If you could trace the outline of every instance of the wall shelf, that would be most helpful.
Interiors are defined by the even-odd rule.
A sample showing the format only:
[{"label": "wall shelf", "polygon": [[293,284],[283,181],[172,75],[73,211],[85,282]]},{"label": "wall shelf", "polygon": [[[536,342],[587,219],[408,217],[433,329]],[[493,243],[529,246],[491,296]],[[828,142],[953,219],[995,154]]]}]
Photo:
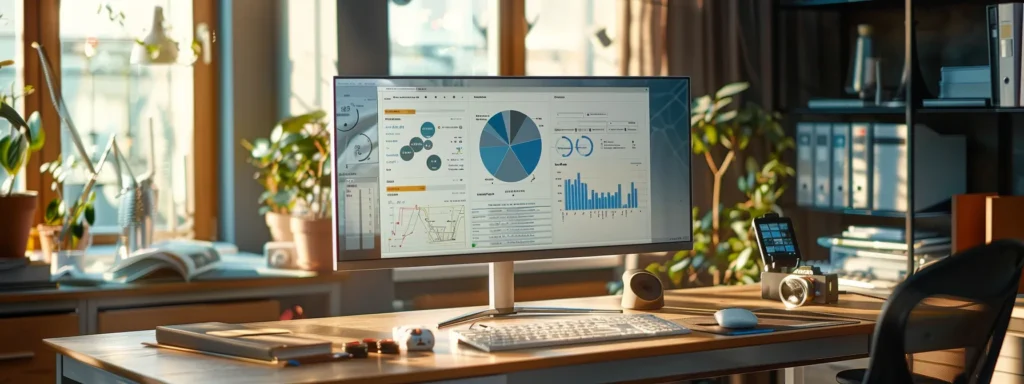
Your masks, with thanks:
[{"label": "wall shelf", "polygon": [[[890,218],[905,218],[908,214],[902,211],[886,211],[855,209],[843,209],[811,207],[797,207],[800,209],[816,212],[845,215],[864,216]],[[933,212],[918,212],[914,214],[914,217],[919,219],[924,218],[933,218],[948,217],[951,212],[935,211]]]}]

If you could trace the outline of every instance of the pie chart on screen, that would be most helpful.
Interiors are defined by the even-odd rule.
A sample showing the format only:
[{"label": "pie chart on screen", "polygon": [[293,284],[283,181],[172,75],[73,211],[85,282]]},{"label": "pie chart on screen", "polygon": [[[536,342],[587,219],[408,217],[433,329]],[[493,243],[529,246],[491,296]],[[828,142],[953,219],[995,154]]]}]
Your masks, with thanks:
[{"label": "pie chart on screen", "polygon": [[488,119],[480,138],[480,157],[487,171],[498,180],[511,183],[523,180],[533,173],[540,161],[542,149],[541,135],[535,122],[528,116],[520,111],[512,110],[507,110],[495,114]]}]

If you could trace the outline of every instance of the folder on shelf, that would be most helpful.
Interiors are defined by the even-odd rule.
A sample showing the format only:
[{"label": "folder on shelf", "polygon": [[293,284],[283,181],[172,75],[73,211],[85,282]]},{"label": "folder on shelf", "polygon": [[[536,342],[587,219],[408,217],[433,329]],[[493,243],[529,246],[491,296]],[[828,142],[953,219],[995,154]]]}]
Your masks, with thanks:
[{"label": "folder on shelf", "polygon": [[797,128],[797,202],[799,206],[814,206],[814,160],[812,144],[812,138],[814,131],[814,123],[798,123]]},{"label": "folder on shelf", "polygon": [[815,124],[814,149],[814,205],[817,207],[831,207],[831,173],[832,167],[831,156],[832,152],[831,133],[832,133],[831,124],[825,123]]},{"label": "folder on shelf", "polygon": [[832,125],[832,172],[832,194],[831,199],[833,208],[851,208],[851,171],[850,162],[851,148],[850,133],[851,127],[849,123],[836,123]]},{"label": "folder on shelf", "polygon": [[989,62],[991,82],[992,86],[991,105],[1000,106],[999,98],[1000,90],[999,86],[1000,82],[999,61],[999,26],[998,9],[997,5],[990,5],[986,6],[989,38],[988,45]]},{"label": "folder on shelf", "polygon": [[999,58],[999,85],[1000,91],[999,98],[1001,107],[1015,107],[1019,105],[1020,89],[1020,76],[1021,60],[1020,56],[1021,46],[1021,33],[1022,3],[1006,3],[999,4],[997,13],[999,24],[998,36],[999,40],[998,54]]},{"label": "folder on shelf", "polygon": [[986,209],[988,197],[997,196],[992,193],[975,193],[971,194],[962,194],[954,195],[952,201],[952,220],[951,227],[952,247],[951,252],[955,254],[986,243]]},{"label": "folder on shelf", "polygon": [[873,154],[871,148],[872,128],[869,123],[853,123],[851,126],[851,148],[850,161],[852,190],[851,191],[851,204],[853,209],[871,209],[872,185],[873,180],[872,173],[872,160]]}]

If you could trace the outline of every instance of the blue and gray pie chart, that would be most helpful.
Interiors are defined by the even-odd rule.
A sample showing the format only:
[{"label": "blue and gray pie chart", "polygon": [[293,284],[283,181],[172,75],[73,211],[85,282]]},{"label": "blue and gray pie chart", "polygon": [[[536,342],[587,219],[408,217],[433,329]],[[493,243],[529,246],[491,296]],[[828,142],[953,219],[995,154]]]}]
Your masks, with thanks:
[{"label": "blue and gray pie chart", "polygon": [[506,182],[517,182],[527,178],[536,168],[540,161],[542,149],[541,135],[537,126],[533,120],[522,112],[514,110],[508,110],[497,113],[489,118],[480,138],[480,153],[481,159],[487,171],[497,179]]}]

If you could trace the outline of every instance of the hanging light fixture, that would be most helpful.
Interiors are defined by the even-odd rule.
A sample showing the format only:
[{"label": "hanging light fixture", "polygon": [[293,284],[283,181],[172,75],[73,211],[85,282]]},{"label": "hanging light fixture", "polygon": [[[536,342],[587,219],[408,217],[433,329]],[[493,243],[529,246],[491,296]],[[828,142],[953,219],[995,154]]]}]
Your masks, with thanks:
[{"label": "hanging light fixture", "polygon": [[179,50],[177,42],[172,39],[166,34],[164,26],[164,15],[162,7],[156,6],[154,10],[152,25],[149,34],[139,43],[134,46],[130,59],[131,64],[149,65],[156,64],[177,64]]}]

